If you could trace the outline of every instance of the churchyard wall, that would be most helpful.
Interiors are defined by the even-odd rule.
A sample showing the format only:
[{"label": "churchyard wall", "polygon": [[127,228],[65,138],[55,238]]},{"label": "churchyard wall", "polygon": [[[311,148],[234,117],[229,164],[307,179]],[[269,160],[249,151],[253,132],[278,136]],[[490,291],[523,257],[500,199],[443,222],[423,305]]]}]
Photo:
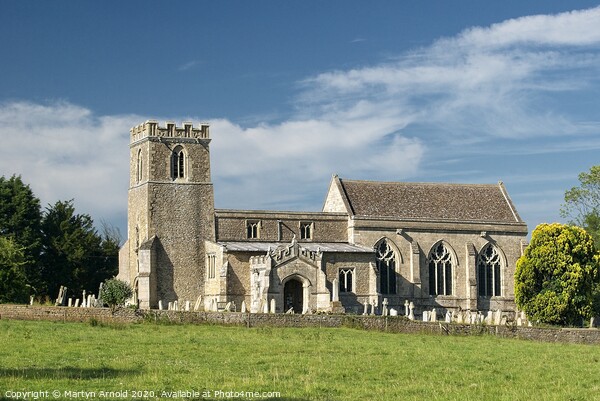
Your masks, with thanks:
[{"label": "churchyard wall", "polygon": [[0,319],[31,320],[42,320],[66,322],[129,323],[154,322],[181,324],[212,324],[235,325],[249,327],[343,327],[399,333],[450,335],[494,335],[499,337],[551,342],[589,344],[600,345],[600,328],[552,328],[526,327],[510,325],[499,326],[480,324],[466,324],[412,321],[402,316],[323,315],[253,314],[229,312],[189,312],[169,310],[146,310],[118,309],[113,314],[109,308],[83,308],[17,305],[0,305]]}]

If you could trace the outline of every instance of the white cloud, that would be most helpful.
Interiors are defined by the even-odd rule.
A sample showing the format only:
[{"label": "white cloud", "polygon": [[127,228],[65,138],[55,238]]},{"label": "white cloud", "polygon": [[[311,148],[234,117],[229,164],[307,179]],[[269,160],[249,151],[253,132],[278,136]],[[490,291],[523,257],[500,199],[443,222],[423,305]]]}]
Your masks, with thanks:
[{"label": "white cloud", "polygon": [[128,132],[130,127],[141,120],[141,116],[96,116],[88,109],[65,102],[42,105],[26,102],[0,104],[0,135],[3,144],[0,148],[0,174],[5,176],[20,175],[26,183],[30,184],[35,194],[41,199],[43,207],[59,200],[74,199],[78,212],[91,214],[96,219],[115,220],[115,216],[121,214],[126,204],[126,192],[128,184]]}]

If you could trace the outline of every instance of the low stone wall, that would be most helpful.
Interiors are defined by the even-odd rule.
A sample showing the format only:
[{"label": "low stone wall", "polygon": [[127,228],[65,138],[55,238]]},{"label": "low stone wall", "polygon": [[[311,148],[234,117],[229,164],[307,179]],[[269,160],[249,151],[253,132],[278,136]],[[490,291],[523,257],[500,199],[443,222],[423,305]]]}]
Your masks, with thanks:
[{"label": "low stone wall", "polygon": [[119,309],[113,313],[107,308],[82,308],[20,305],[0,305],[0,319],[31,320],[43,320],[67,322],[131,323],[152,322],[167,322],[174,323],[235,325],[249,327],[344,327],[400,333],[419,333],[443,335],[494,335],[499,337],[551,342],[558,342],[600,345],[600,329],[552,328],[458,324],[454,323],[428,323],[410,320],[402,316],[322,315],[255,314],[228,312],[196,312]]}]

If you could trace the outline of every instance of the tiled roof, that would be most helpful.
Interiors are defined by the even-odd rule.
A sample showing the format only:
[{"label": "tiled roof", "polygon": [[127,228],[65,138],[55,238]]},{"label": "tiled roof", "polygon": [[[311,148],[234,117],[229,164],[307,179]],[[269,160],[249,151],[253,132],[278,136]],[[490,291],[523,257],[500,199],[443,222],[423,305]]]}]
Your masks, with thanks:
[{"label": "tiled roof", "polygon": [[402,219],[464,221],[475,221],[503,223],[522,223],[502,183],[494,184],[457,184],[435,183],[381,182],[338,179],[339,183],[351,209],[351,213],[356,216],[383,217]]}]

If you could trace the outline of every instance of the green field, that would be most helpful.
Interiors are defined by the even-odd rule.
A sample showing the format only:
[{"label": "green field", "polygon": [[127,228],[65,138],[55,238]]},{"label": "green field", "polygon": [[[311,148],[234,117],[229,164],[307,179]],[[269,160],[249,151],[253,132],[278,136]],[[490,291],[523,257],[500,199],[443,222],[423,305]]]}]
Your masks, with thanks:
[{"label": "green field", "polygon": [[[491,336],[471,337],[393,334],[352,329],[295,328],[253,328],[213,326],[141,324],[111,325],[0,320],[0,399],[13,399],[23,391],[43,391],[29,394],[30,399],[85,399],[84,391],[96,393],[95,399],[145,399],[139,395],[156,396],[149,399],[184,399],[192,390],[211,399],[332,400],[586,400],[600,399],[600,346],[592,346],[540,343],[496,338]],[[280,392],[265,398],[240,397],[245,392]],[[51,391],[60,391],[60,398],[54,398]],[[111,396],[100,391],[121,391]]]}]

